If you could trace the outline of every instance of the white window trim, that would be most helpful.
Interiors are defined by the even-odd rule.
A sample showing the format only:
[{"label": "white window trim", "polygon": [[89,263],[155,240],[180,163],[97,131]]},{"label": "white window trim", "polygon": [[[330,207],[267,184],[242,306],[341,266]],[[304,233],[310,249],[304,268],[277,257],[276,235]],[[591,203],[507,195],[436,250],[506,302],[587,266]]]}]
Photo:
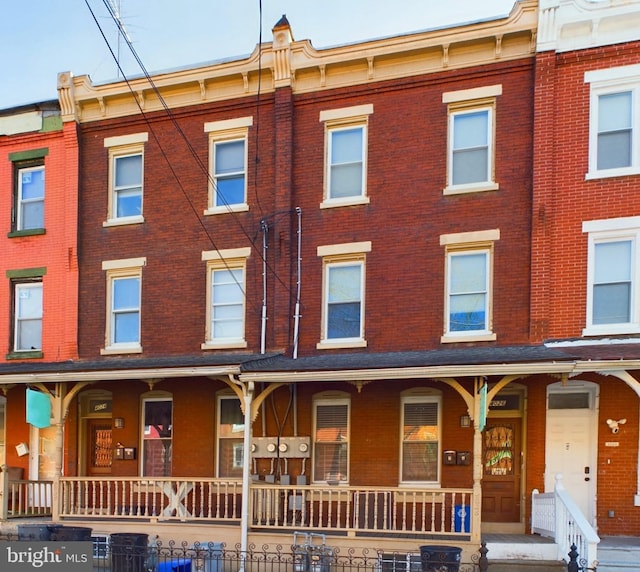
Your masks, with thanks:
[{"label": "white window trim", "polygon": [[141,338],[142,334],[142,269],[146,264],[146,257],[108,261],[103,261],[102,268],[106,273],[106,309],[105,332],[105,347],[100,350],[101,355],[107,355],[141,353],[142,349],[141,340],[137,342],[116,343],[112,343],[113,325],[112,296],[113,280],[120,278],[139,278],[139,298],[138,317],[139,323],[138,330]]},{"label": "white window trim", "polygon": [[[445,247],[444,320],[444,333],[441,338],[441,343],[473,342],[484,341],[493,341],[497,340],[497,335],[493,330],[493,315],[494,293],[493,283],[494,253],[494,242],[500,239],[500,229],[491,229],[483,231],[477,231],[440,235],[440,245]],[[470,254],[474,252],[486,252],[487,276],[487,294],[486,321],[487,329],[475,332],[466,331],[460,332],[448,332],[450,295],[449,288],[449,261],[451,255]]]},{"label": "white window trim", "polygon": [[[144,393],[140,396],[140,427],[139,431],[140,435],[139,449],[140,453],[139,458],[140,458],[139,473],[140,477],[145,477],[144,473],[145,461],[144,453],[145,431],[145,403],[149,402],[170,401],[172,409],[172,416],[171,445],[173,451],[174,427],[174,403],[173,394],[169,392],[156,390]],[[145,475],[149,478],[153,478],[153,476]]]},{"label": "white window trim", "polygon": [[327,479],[316,479],[315,451],[317,426],[317,406],[347,405],[347,472],[346,479],[340,480],[338,484],[343,486],[348,485],[350,478],[351,433],[351,400],[349,396],[346,392],[323,392],[313,397],[313,434],[312,438],[314,450],[311,458],[312,472],[312,483],[327,483]]},{"label": "white window trim", "polygon": [[[44,210],[46,187],[46,175],[44,162],[37,165],[31,165],[27,167],[17,167],[17,175],[19,179],[18,184],[17,211],[15,227],[17,231],[25,231],[45,228],[44,219]],[[23,185],[22,180],[22,174],[28,172],[33,172],[36,171],[42,171],[44,180],[43,185],[43,193],[41,198],[33,199],[24,199]],[[38,227],[31,227],[27,229],[23,226],[22,222],[24,206],[26,204],[34,204],[37,203],[43,203],[43,216],[42,225]]]},{"label": "white window trim", "polygon": [[[220,429],[221,417],[221,404],[223,400],[233,400],[238,401],[242,411],[242,400],[234,393],[224,390],[216,394],[216,422],[215,445],[215,473],[217,478],[221,478],[233,480],[237,480],[234,477],[220,477],[220,442],[225,439],[232,439],[232,437],[222,437]],[[241,476],[237,479],[241,481]],[[242,436],[244,440],[244,431]]]},{"label": "white window trim", "polygon": [[32,352],[43,352],[43,334],[40,341],[40,347],[36,348],[26,348],[22,349],[17,347],[19,335],[19,325],[25,319],[19,317],[19,290],[24,289],[32,289],[39,288],[42,292],[42,304],[40,308],[40,317],[30,319],[39,319],[42,332],[44,325],[43,319],[44,309],[44,287],[42,278],[35,280],[16,281],[12,283],[13,289],[14,304],[13,333],[13,346],[12,353],[18,354]]},{"label": "white window trim", "polygon": [[[209,141],[208,145],[209,153],[208,201],[207,209],[204,211],[204,215],[215,215],[238,212],[245,212],[249,210],[247,194],[248,194],[248,178],[249,174],[248,163],[248,130],[253,124],[253,116],[247,116],[224,120],[204,123],[204,132],[209,134]],[[231,205],[216,205],[215,155],[214,151],[216,143],[232,142],[230,141],[244,140],[244,202]]]},{"label": "white window trim", "polygon": [[103,222],[103,227],[109,227],[144,223],[144,215],[125,216],[121,217],[116,216],[116,192],[114,188],[115,182],[115,163],[117,158],[126,156],[141,155],[141,213],[144,213],[144,177],[145,165],[144,144],[149,137],[146,133],[108,138],[104,139],[104,145],[108,150],[109,161],[108,174],[108,195],[107,220]]},{"label": "white window trim", "polygon": [[[586,320],[586,325],[582,332],[582,336],[593,336],[627,334],[640,333],[640,305],[636,291],[640,282],[640,264],[637,260],[637,255],[640,242],[640,217],[622,217],[615,219],[607,219],[583,222],[582,230],[588,234],[587,273]],[[593,285],[595,265],[595,244],[612,241],[621,241],[628,240],[632,243],[631,293],[630,306],[630,323],[597,324],[592,324],[593,316]]]},{"label": "white window trim", "polygon": [[[640,174],[640,125],[638,121],[640,114],[640,64],[635,64],[600,70],[585,72],[583,81],[590,86],[589,139],[588,171],[585,176],[587,180],[633,175]],[[599,96],[613,94],[623,92],[632,92],[632,117],[631,166],[620,168],[598,170],[597,165],[598,137],[598,114]]]},{"label": "white window trim", "polygon": [[[246,348],[248,344],[246,338],[246,261],[251,252],[251,247],[214,251],[202,251],[202,260],[206,262],[206,308],[205,341],[201,345],[201,349]],[[232,270],[241,269],[243,273],[243,282],[241,286],[244,295],[242,313],[243,321],[242,328],[243,332],[241,338],[218,340],[212,339],[212,275],[215,270]]]},{"label": "white window trim", "polygon": [[[373,104],[363,104],[363,105],[320,111],[319,121],[324,123],[325,136],[324,169],[323,200],[319,205],[321,209],[368,204],[370,201],[367,190],[368,154],[368,120],[373,111]],[[331,198],[329,194],[330,190],[331,166],[330,159],[331,141],[332,131],[361,127],[363,131],[362,152],[362,185],[361,194],[350,197]]]},{"label": "white window trim", "polygon": [[[317,349],[357,348],[367,346],[365,335],[365,303],[366,281],[366,253],[371,251],[371,241],[356,243],[349,243],[321,246],[317,247],[317,255],[323,259],[323,278],[321,324],[321,340],[316,344]],[[328,318],[328,292],[329,268],[341,265],[353,265],[358,263],[361,267],[360,302],[360,336],[356,338],[327,338]]]},{"label": "white window trim", "polygon": [[[502,84],[443,93],[442,101],[448,105],[447,128],[448,135],[447,142],[447,184],[443,191],[443,195],[450,195],[483,192],[498,190],[499,186],[495,179],[496,103],[496,97],[502,94]],[[488,180],[484,181],[457,185],[452,184],[453,170],[453,139],[454,119],[456,115],[477,112],[477,111],[488,110],[488,163],[487,168]]]},{"label": "white window trim", "polygon": [[[442,468],[442,393],[438,390],[427,388],[415,388],[417,389],[408,390],[401,395],[401,411],[400,436],[399,440],[400,444],[400,459],[398,481],[400,487],[420,486],[425,485],[433,488],[441,486]],[[438,440],[437,471],[438,479],[435,481],[418,481],[402,480],[402,474],[404,447],[404,412],[406,403],[436,403],[438,407]]]}]

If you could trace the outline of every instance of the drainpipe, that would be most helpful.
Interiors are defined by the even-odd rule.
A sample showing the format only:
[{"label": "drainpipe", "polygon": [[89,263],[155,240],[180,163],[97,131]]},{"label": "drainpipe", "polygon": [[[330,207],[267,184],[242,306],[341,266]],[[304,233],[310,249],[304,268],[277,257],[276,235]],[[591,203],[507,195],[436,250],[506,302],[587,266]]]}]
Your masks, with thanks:
[{"label": "drainpipe", "polygon": [[262,273],[263,283],[263,298],[262,305],[261,328],[261,354],[265,354],[266,350],[266,333],[267,311],[267,238],[268,226],[265,220],[260,222],[263,235],[262,246],[262,253],[263,269]]},{"label": "drainpipe", "polygon": [[293,359],[297,359],[298,351],[299,320],[300,318],[300,300],[301,278],[301,207],[296,207],[296,211],[298,223],[297,232],[297,271],[296,275],[297,279],[297,285],[296,300],[294,318],[294,322]]}]

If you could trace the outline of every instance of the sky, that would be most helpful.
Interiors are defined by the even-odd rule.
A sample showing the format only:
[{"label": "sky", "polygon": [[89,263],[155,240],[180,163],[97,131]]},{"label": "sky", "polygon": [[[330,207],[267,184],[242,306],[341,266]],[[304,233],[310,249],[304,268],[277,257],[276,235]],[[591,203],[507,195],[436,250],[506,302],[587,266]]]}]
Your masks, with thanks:
[{"label": "sky", "polygon": [[[295,40],[308,40],[318,49],[505,16],[510,12],[516,0],[110,0],[119,9],[124,26],[141,62],[150,73],[226,59],[234,59],[250,54],[260,41],[272,42],[272,29],[284,13],[288,19]],[[57,73],[71,71],[75,76],[88,75],[95,84],[118,79],[119,71],[107,44],[117,56],[127,77],[142,75],[142,71],[124,42],[118,40],[117,28],[109,16],[105,5],[109,0],[0,0],[0,109],[57,98]]]}]

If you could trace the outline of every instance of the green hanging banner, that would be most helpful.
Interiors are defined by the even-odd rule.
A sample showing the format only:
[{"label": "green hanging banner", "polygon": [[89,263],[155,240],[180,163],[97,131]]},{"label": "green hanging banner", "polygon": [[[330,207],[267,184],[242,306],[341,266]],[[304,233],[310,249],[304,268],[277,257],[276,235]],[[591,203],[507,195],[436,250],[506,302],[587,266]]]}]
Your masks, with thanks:
[{"label": "green hanging banner", "polygon": [[26,391],[26,421],[35,427],[40,428],[45,428],[51,426],[51,403],[50,396],[47,394],[27,388]]}]

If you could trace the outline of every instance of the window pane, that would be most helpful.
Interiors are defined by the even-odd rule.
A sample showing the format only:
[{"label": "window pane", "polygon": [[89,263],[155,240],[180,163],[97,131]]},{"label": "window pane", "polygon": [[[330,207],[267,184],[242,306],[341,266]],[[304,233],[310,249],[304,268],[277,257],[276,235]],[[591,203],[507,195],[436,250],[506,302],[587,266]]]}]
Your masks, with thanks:
[{"label": "window pane", "polygon": [[25,230],[45,227],[44,226],[44,166],[19,170],[19,213],[18,230]]},{"label": "window pane", "polygon": [[142,190],[140,186],[129,190],[116,192],[116,217],[138,216],[142,214]]},{"label": "window pane", "polygon": [[455,150],[479,147],[483,147],[488,145],[488,110],[464,114],[459,114],[454,116],[454,136],[453,147]]},{"label": "window pane", "polygon": [[172,400],[154,400],[144,402],[144,412],[143,455],[144,461],[143,466],[144,476],[171,476],[172,452]]},{"label": "window pane", "polygon": [[44,228],[44,201],[41,200],[23,203],[21,213],[20,230],[25,230],[39,228]]},{"label": "window pane", "polygon": [[118,279],[113,281],[113,308],[115,311],[125,309],[138,308],[139,304],[139,278],[135,277]]},{"label": "window pane", "polygon": [[631,292],[630,283],[621,283],[619,284],[595,285],[593,295],[593,324],[630,323],[630,300]]},{"label": "window pane", "polygon": [[623,93],[611,94],[600,96],[598,102],[598,130],[600,133],[610,131],[626,130],[631,128],[632,123],[632,101],[631,92],[625,92]]},{"label": "window pane", "polygon": [[128,312],[126,313],[119,313],[114,316],[114,336],[113,343],[134,343],[139,341],[139,317],[138,312]]},{"label": "window pane", "polygon": [[217,178],[216,183],[216,206],[222,206],[242,204],[245,202],[245,182],[244,175],[232,176],[234,177]]},{"label": "window pane", "polygon": [[360,329],[360,309],[361,307],[359,303],[349,303],[345,304],[333,304],[329,305],[328,310],[327,339],[353,338],[359,338],[361,334]]},{"label": "window pane", "polygon": [[354,265],[352,266],[337,266],[329,268],[329,286],[328,299],[330,303],[333,302],[360,300],[361,280],[361,265]]},{"label": "window pane", "polygon": [[315,443],[315,479],[322,481],[347,481],[347,461],[348,447],[346,443]]},{"label": "window pane", "polygon": [[219,437],[236,437],[243,434],[244,430],[244,417],[239,400],[234,398],[226,398],[220,400],[220,412]]},{"label": "window pane", "polygon": [[219,478],[238,478],[242,477],[242,472],[243,465],[242,461],[243,449],[243,439],[219,439]]},{"label": "window pane", "polygon": [[595,245],[595,258],[594,281],[596,284],[618,282],[625,282],[631,280],[631,262],[632,242],[628,240],[623,241],[599,243]]},{"label": "window pane", "polygon": [[225,339],[242,339],[244,334],[244,306],[243,277],[244,273],[242,269],[235,269],[231,270],[217,270],[212,273],[212,338],[216,340]]},{"label": "window pane", "polygon": [[404,427],[403,432],[404,440],[417,441],[430,441],[437,440],[438,436],[437,419],[437,403],[406,403],[404,407]]},{"label": "window pane", "polygon": [[603,95],[598,98],[598,136],[597,169],[607,169],[627,167],[631,165],[632,129],[632,101],[631,92],[626,92],[615,94]]},{"label": "window pane", "polygon": [[152,401],[145,401],[144,406],[145,439],[171,438],[172,434],[172,400],[154,400]]},{"label": "window pane", "polygon": [[217,143],[215,146],[215,172],[216,176],[232,173],[244,172],[245,153],[244,152],[244,140],[232,141],[234,142]]},{"label": "window pane", "polygon": [[403,481],[438,481],[437,469],[438,465],[438,442],[424,443],[405,442],[403,445],[402,478]]},{"label": "window pane", "polygon": [[18,316],[20,319],[37,318],[41,318],[42,314],[42,285],[36,286],[19,286],[16,288],[18,301],[17,299]]},{"label": "window pane", "polygon": [[354,129],[331,131],[331,164],[333,165],[345,163],[362,162],[363,140],[363,128],[356,128]]},{"label": "window pane", "polygon": [[486,253],[477,253],[475,254],[455,255],[450,257],[450,292],[453,294],[463,293],[482,292],[486,292],[486,261],[487,257]]},{"label": "window pane", "polygon": [[21,200],[40,199],[44,197],[44,167],[40,167],[33,169],[25,169],[20,171]]},{"label": "window pane", "polygon": [[330,180],[329,184],[330,192],[330,198],[339,198],[363,195],[363,143],[364,131],[362,127],[352,129],[331,131],[331,137]]},{"label": "window pane", "polygon": [[42,284],[36,285],[17,285],[15,289],[15,294],[16,322],[14,347],[16,351],[40,350],[42,347],[42,321],[43,293]]},{"label": "window pane", "polygon": [[349,164],[333,166],[331,170],[330,193],[331,198],[337,198],[357,196],[362,195],[363,183],[362,163]]},{"label": "window pane", "polygon": [[142,184],[142,155],[130,155],[132,156],[118,157],[115,158],[115,185],[117,188],[128,187],[140,187]]},{"label": "window pane", "polygon": [[453,185],[460,185],[488,181],[488,151],[485,147],[484,149],[477,149],[462,151],[454,151],[453,155],[452,178]]}]

